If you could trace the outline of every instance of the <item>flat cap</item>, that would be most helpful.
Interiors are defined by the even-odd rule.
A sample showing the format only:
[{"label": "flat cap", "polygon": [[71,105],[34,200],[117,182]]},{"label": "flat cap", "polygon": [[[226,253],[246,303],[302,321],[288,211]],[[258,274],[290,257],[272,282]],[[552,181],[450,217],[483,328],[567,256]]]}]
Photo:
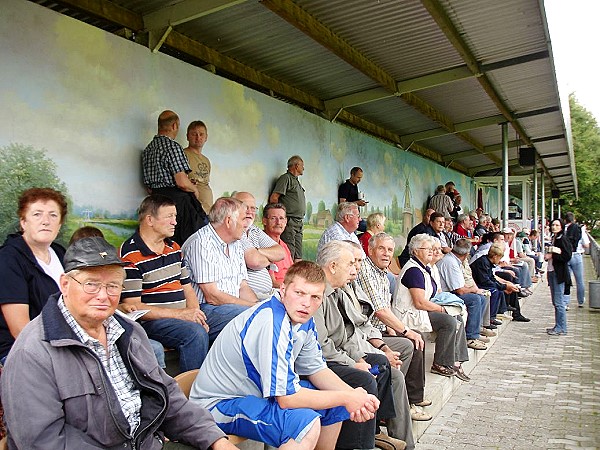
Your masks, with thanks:
[{"label": "flat cap", "polygon": [[112,265],[125,266],[129,264],[123,261],[118,257],[116,249],[102,237],[88,237],[78,240],[68,247],[63,260],[65,273],[67,273],[73,270],[94,267],[98,267]]}]

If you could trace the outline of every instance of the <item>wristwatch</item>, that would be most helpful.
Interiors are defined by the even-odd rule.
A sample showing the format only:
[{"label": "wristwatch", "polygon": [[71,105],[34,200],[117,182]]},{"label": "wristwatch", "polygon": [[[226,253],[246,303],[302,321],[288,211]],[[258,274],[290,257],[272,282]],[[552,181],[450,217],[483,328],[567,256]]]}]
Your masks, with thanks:
[{"label": "wristwatch", "polygon": [[409,330],[409,328],[405,326],[404,332],[403,330],[400,334],[399,332],[399,336],[403,337],[407,336],[406,335]]}]

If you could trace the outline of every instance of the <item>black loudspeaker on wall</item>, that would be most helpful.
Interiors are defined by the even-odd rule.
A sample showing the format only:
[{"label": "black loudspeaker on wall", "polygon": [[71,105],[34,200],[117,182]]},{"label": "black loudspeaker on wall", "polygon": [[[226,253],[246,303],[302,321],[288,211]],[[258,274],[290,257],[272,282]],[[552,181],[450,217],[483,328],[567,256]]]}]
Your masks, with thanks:
[{"label": "black loudspeaker on wall", "polygon": [[536,156],[535,149],[531,147],[523,147],[519,149],[519,166],[524,167],[531,167],[535,166],[535,162]]}]

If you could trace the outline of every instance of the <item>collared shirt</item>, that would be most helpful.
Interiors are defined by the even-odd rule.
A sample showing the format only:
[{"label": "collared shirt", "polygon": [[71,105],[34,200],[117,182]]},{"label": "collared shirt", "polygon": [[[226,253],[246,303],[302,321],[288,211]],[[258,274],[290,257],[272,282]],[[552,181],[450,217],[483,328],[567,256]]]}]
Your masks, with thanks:
[{"label": "collared shirt", "polygon": [[180,172],[189,173],[191,170],[182,147],[175,141],[167,136],[157,134],[144,150],[142,156],[143,181],[145,185],[153,189],[168,187],[176,187],[175,174]]},{"label": "collared shirt", "polygon": [[67,308],[61,295],[58,301],[58,307],[70,327],[81,342],[97,356],[104,368],[118,399],[121,408],[130,426],[130,435],[134,432],[140,423],[140,411],[142,404],[140,392],[136,387],[132,377],[128,370],[115,343],[125,330],[112,315],[102,323],[106,332],[107,345],[106,349],[97,339],[91,337],[78,323]]},{"label": "collared shirt", "polygon": [[331,241],[338,240],[344,241],[348,240],[356,243],[360,245],[358,238],[355,233],[350,233],[336,220],[330,227],[325,230],[320,239],[318,244],[317,251],[317,255],[323,246],[327,243]]},{"label": "collared shirt", "polygon": [[[386,308],[390,308],[391,302],[391,297],[389,280],[387,276],[387,271],[379,268],[372,261],[368,256],[363,262],[359,271],[357,280],[359,285],[370,299],[374,308],[374,312]],[[371,320],[374,326],[383,331],[387,330],[385,324],[374,315]]]},{"label": "collared shirt", "polygon": [[252,395],[261,398],[291,395],[300,390],[300,376],[309,376],[326,368],[321,349],[318,343],[314,320],[310,318],[305,324],[295,324],[291,322],[284,306],[276,296],[260,303],[239,314],[221,332],[209,351],[190,392],[190,399],[211,410],[221,400]]},{"label": "collared shirt", "polygon": [[454,205],[452,199],[444,193],[440,193],[442,194],[437,194],[430,198],[429,207],[430,209],[434,209],[435,211],[444,215],[444,217],[449,217],[454,208]]},{"label": "collared shirt", "polygon": [[289,172],[287,172],[280,176],[275,185],[273,192],[280,194],[279,202],[286,206],[286,210],[287,218],[294,218],[303,219],[306,212],[306,208],[305,191],[298,178]]},{"label": "collared shirt", "polygon": [[243,280],[248,278],[244,257],[244,251],[240,242],[236,241],[229,244],[225,243],[218,235],[211,223],[196,232],[186,240],[182,248],[185,262],[190,271],[190,277],[192,281],[200,303],[206,302],[204,295],[198,284],[215,283],[219,290],[235,297],[239,297],[240,287]]},{"label": "collared shirt", "polygon": [[[248,276],[248,284],[261,301],[272,296],[273,282],[266,267],[259,270],[254,270],[247,268]],[[262,230],[252,224],[244,234],[240,242],[245,251],[251,248],[269,248],[278,244]]]},{"label": "collared shirt", "polygon": [[[292,266],[294,262],[289,248],[285,242],[280,238],[279,244],[283,249],[285,253],[284,259],[280,261],[274,262],[269,270],[269,273],[274,276],[276,282],[282,284],[288,269]],[[274,265],[277,270],[272,266]]]},{"label": "collared shirt", "polygon": [[443,292],[453,292],[458,289],[465,287],[465,279],[463,274],[462,263],[454,253],[450,252],[439,261],[436,263],[441,280],[441,287]]},{"label": "collared shirt", "polygon": [[186,308],[186,299],[183,290],[183,285],[190,283],[189,272],[182,259],[182,255],[179,245],[170,239],[165,239],[163,252],[159,254],[152,251],[141,238],[138,230],[120,246],[120,258],[130,263],[130,266],[125,267],[126,277],[121,297],[123,299],[127,298],[140,297],[142,302],[151,305],[173,308]]}]

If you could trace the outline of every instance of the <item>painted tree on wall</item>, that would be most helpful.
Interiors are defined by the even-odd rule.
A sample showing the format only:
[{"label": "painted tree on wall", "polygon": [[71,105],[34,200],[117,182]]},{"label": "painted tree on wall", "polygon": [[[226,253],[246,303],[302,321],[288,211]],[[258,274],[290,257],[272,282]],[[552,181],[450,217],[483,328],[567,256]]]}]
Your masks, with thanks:
[{"label": "painted tree on wall", "polygon": [[45,156],[45,152],[26,145],[12,143],[0,149],[0,188],[0,243],[4,241],[7,235],[17,231],[19,221],[16,214],[18,198],[22,191],[32,187],[48,187],[60,191],[67,197],[70,208],[71,204],[66,186],[56,174],[56,164]]}]

